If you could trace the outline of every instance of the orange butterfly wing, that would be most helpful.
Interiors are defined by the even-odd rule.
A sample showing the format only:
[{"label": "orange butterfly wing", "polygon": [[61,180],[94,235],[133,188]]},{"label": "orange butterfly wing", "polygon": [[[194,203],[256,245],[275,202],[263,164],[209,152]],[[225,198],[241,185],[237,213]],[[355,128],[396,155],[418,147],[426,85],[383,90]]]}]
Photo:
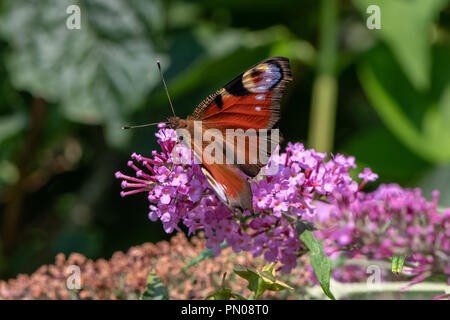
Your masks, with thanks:
[{"label": "orange butterfly wing", "polygon": [[282,95],[286,86],[292,79],[288,58],[281,57],[274,57],[265,60],[259,63],[234,79],[211,95],[202,102],[188,119],[191,120],[202,120],[207,126],[216,128],[245,129],[269,129],[273,128],[280,118],[280,107]]},{"label": "orange butterfly wing", "polygon": [[207,180],[219,198],[234,212],[241,213],[246,210],[252,211],[252,195],[249,183],[240,173],[236,166],[225,164],[217,165],[219,164],[202,164],[202,171],[207,179]]},{"label": "orange butterfly wing", "polygon": [[[226,138],[226,129],[241,129],[245,131],[249,129],[266,129],[271,130],[276,126],[280,118],[280,107],[282,95],[286,86],[292,79],[288,58],[274,57],[265,60],[257,64],[231,81],[222,88],[206,98],[194,111],[188,120],[201,120],[204,129],[213,128],[221,131]],[[246,136],[246,143],[244,148],[237,146],[231,141],[227,139],[223,141],[224,149],[233,148],[236,156],[242,155],[245,159],[245,164],[202,164],[202,169],[210,184],[220,198],[233,210],[243,211],[247,209],[252,211],[251,190],[248,181],[241,175],[240,171],[252,177],[256,176],[264,164],[259,161],[255,163],[251,160],[249,149],[254,148],[258,149],[261,145],[266,145],[270,143],[270,138],[257,136],[257,141],[252,143],[250,138]],[[268,147],[265,151],[270,156],[273,148]],[[265,143],[260,144],[259,139],[266,139]]]}]

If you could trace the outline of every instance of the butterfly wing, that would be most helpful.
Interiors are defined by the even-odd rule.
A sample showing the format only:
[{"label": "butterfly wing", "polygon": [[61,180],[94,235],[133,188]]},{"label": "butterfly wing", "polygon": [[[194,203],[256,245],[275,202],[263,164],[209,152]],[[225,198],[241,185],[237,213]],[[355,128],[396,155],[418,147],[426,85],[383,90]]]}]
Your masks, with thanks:
[{"label": "butterfly wing", "polygon": [[[225,155],[227,149],[232,149],[236,158],[244,159],[244,162],[237,162],[233,164],[209,164],[203,163],[202,169],[210,184],[217,194],[232,210],[237,209],[242,211],[247,209],[251,210],[251,190],[248,181],[241,175],[240,171],[251,177],[255,177],[266,163],[259,158],[255,159],[254,154],[266,154],[267,160],[278,142],[274,144],[271,140],[270,131],[277,127],[280,117],[280,107],[282,95],[286,86],[292,79],[288,58],[280,57],[273,57],[260,62],[234,79],[201,102],[187,121],[201,120],[203,129],[212,128],[220,130],[225,138],[222,142]],[[264,128],[269,131],[267,135],[261,135],[257,133],[253,140],[247,133],[250,128],[257,132]],[[236,136],[231,139],[226,133],[226,129],[234,129]],[[246,141],[244,145],[234,143],[241,137]],[[200,152],[199,145],[195,149]],[[240,133],[237,129],[243,129]]]},{"label": "butterfly wing", "polygon": [[207,180],[219,198],[235,213],[240,214],[246,210],[252,211],[252,196],[250,186],[247,180],[240,173],[236,166],[225,164],[202,164],[202,171],[207,179]]},{"label": "butterfly wing", "polygon": [[210,185],[216,194],[232,211],[238,215],[246,210],[252,211],[252,196],[249,182],[245,179],[236,165],[232,164],[227,164],[224,158],[216,160],[209,157],[208,152],[205,152],[206,149],[213,147],[217,150],[222,150],[223,142],[222,136],[218,135],[216,140],[210,142],[203,140],[199,143],[193,137],[197,134],[204,134],[197,129],[204,131],[212,128],[196,127],[192,121],[186,120],[185,131],[177,132],[180,134],[189,132],[188,136],[183,136],[182,142],[191,149],[196,160],[200,162],[202,171]]},{"label": "butterfly wing", "polygon": [[234,79],[201,102],[188,119],[195,120],[201,120],[209,126],[214,128],[247,129],[271,129],[276,125],[280,118],[280,105],[283,92],[286,86],[292,79],[289,62],[288,58],[280,57],[274,57],[265,60],[254,66]]}]

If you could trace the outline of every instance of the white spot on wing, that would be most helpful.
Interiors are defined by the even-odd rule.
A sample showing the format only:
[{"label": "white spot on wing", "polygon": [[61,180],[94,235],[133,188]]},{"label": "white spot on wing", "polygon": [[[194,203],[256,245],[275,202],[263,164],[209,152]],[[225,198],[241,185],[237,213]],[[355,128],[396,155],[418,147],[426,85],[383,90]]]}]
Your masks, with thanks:
[{"label": "white spot on wing", "polygon": [[203,167],[201,169],[203,173],[207,179],[209,183],[219,198],[226,204],[228,204],[228,200],[225,194],[225,190],[223,186],[216,181],[209,172],[208,170]]},{"label": "white spot on wing", "polygon": [[257,95],[256,95],[255,99],[260,101],[265,99],[265,95],[263,94],[259,94]]},{"label": "white spot on wing", "polygon": [[255,110],[259,112],[260,110],[261,112],[261,107],[255,107]]}]

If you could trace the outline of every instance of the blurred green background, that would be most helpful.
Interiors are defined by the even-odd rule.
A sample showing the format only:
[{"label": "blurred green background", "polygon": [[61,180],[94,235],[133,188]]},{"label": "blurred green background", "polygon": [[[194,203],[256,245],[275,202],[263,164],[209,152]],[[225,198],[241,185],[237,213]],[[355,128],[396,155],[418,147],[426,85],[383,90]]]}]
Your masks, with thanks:
[{"label": "blurred green background", "polygon": [[[379,183],[396,182],[406,187],[422,186],[427,197],[433,188],[441,191],[441,206],[450,206],[450,9],[448,0],[323,0],[259,1],[251,0],[154,1],[146,0],[10,0],[0,2],[0,279],[32,272],[42,264],[52,262],[57,253],[81,252],[90,258],[109,258],[114,251],[127,249],[133,245],[167,239],[160,224],[147,219],[148,203],[144,196],[120,198],[120,182],[113,177],[116,170],[126,171],[126,163],[132,152],[148,154],[156,147],[153,128],[122,132],[121,125],[160,121],[171,112],[160,81],[155,62],[161,60],[177,115],[184,117],[204,98],[250,66],[267,57],[277,55],[289,57],[295,80],[286,94],[282,108],[281,129],[287,141],[300,141],[319,150],[355,155],[359,167],[369,166],[380,175]],[[81,7],[81,30],[68,30],[66,7],[75,3]],[[381,30],[369,30],[367,7],[375,3],[381,8]]]}]

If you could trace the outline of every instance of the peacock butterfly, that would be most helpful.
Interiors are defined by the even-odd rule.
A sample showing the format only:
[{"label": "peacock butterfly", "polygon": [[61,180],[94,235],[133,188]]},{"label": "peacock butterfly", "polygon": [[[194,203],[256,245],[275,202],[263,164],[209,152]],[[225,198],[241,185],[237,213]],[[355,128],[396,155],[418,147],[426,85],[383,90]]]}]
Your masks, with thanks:
[{"label": "peacock butterfly", "polygon": [[[240,214],[246,210],[252,211],[252,194],[249,182],[243,174],[249,177],[255,177],[266,163],[274,149],[272,138],[262,132],[269,132],[277,128],[280,117],[280,103],[286,85],[293,80],[290,68],[289,59],[284,57],[273,57],[262,61],[241,74],[202,101],[187,119],[181,119],[175,116],[168,118],[169,126],[177,131],[180,138],[192,151],[201,164],[202,171],[212,188],[220,199],[236,214]],[[198,140],[192,137],[199,136],[203,137],[212,130],[215,134],[213,139],[206,139]],[[205,150],[213,150],[212,156],[217,161],[205,161]],[[244,145],[234,142],[241,137],[246,141]],[[264,160],[257,154],[267,154]],[[223,150],[223,154],[219,155],[217,150]],[[227,134],[232,129],[234,136]],[[231,152],[232,162],[228,159]]]}]

